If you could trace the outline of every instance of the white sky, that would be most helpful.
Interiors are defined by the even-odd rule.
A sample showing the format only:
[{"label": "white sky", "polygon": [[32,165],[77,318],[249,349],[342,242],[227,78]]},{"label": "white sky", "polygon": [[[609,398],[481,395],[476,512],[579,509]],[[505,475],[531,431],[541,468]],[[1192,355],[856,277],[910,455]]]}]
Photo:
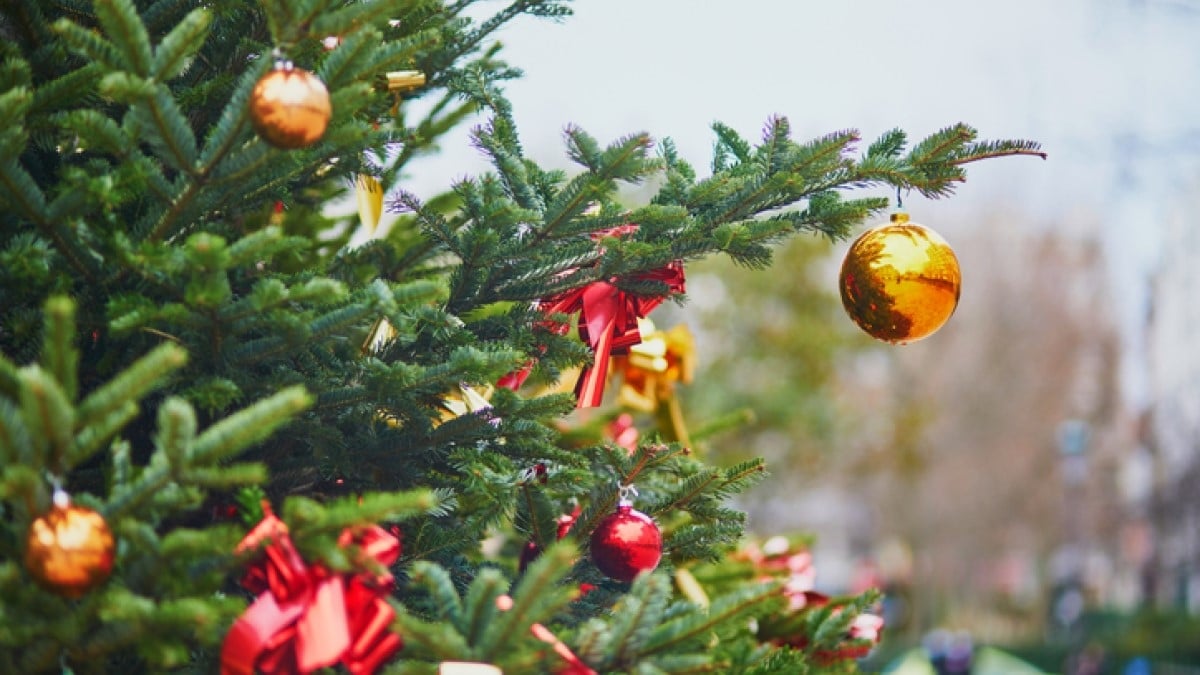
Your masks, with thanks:
[{"label": "white sky", "polygon": [[[1030,227],[1061,219],[1099,227],[1114,266],[1113,293],[1125,326],[1140,324],[1143,280],[1157,258],[1160,222],[1199,201],[1186,195],[1200,180],[1200,0],[826,0],[822,2],[794,0],[576,0],[574,16],[559,24],[524,17],[501,33],[503,59],[525,71],[525,77],[506,85],[527,154],[545,165],[566,167],[560,131],[571,122],[604,142],[635,131],[674,138],[683,156],[705,174],[712,144],[711,121],[721,120],[755,140],[769,115],[787,115],[799,140],[850,126],[862,130],[866,141],[897,125],[916,137],[961,120],[974,126],[987,138],[1032,138],[1042,142],[1051,159],[1007,158],[974,165],[955,198],[939,203],[908,195],[904,205],[916,218],[951,237],[968,215],[998,209],[1028,217]],[[488,169],[463,132],[445,140],[442,153],[415,166],[404,187],[426,198],[446,188],[454,179]],[[1132,362],[1124,373],[1133,398],[1141,398],[1140,366]],[[1131,330],[1128,344],[1136,353],[1141,336]],[[483,10],[500,8],[501,2],[484,2]]]}]

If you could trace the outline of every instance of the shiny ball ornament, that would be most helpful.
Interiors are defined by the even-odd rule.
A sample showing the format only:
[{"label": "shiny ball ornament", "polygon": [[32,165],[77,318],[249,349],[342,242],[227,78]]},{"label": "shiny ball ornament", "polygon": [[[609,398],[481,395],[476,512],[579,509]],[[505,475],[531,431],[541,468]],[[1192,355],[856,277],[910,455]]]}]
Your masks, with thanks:
[{"label": "shiny ball ornament", "polygon": [[598,569],[608,577],[619,581],[630,582],[641,572],[655,570],[662,556],[662,535],[658,527],[650,517],[622,503],[616,511],[603,519],[595,529],[590,539],[590,553],[592,561]]},{"label": "shiny ball ornament", "polygon": [[909,222],[907,213],[892,214],[891,222],[867,230],[852,244],[845,257],[840,271],[840,294],[846,312],[861,329],[876,339],[895,344],[904,344],[925,338],[937,331],[952,315],[958,303],[961,287],[961,275],[957,257],[947,242],[934,231],[920,224]]},{"label": "shiny ball ornament", "polygon": [[273,146],[283,149],[296,149],[306,147],[318,141],[323,135],[331,118],[332,111],[329,93],[323,82],[311,72],[285,63],[280,65],[260,78],[253,89],[248,104],[251,121],[259,136]]},{"label": "shiny ball ornament", "polygon": [[115,546],[114,538],[106,522],[100,514],[88,508],[71,505],[64,493],[56,493],[54,505],[50,511],[32,522],[28,531],[24,561],[26,569],[37,582],[48,590],[68,598],[78,598],[108,578],[113,567]]}]

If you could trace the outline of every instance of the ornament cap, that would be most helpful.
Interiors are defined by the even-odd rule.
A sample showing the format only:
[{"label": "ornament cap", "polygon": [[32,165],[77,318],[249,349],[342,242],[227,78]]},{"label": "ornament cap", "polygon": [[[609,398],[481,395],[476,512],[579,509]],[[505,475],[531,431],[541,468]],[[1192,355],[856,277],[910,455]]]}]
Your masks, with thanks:
[{"label": "ornament cap", "polygon": [[890,221],[894,223],[907,223],[909,220],[909,214],[905,212],[899,211],[891,214]]},{"label": "ornament cap", "polygon": [[619,485],[618,504],[618,511],[624,512],[628,512],[632,506],[633,499],[638,496],[637,488],[632,484]]},{"label": "ornament cap", "polygon": [[395,71],[386,73],[386,77],[389,91],[403,93],[423,86],[426,82],[426,75],[420,71],[412,70],[406,70],[404,71]]}]

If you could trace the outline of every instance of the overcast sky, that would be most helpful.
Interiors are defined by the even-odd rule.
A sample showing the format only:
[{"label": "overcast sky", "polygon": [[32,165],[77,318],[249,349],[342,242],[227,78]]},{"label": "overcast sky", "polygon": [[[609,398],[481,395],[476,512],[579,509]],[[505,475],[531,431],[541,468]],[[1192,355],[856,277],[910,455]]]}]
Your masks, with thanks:
[{"label": "overcast sky", "polygon": [[[860,128],[867,140],[897,125],[915,137],[962,120],[976,127],[984,138],[1031,138],[1042,142],[1051,159],[1007,158],[971,166],[968,183],[949,202],[929,202],[913,194],[904,203],[916,219],[950,237],[982,208],[1017,213],[1015,225],[1093,227],[1101,233],[1115,268],[1111,293],[1126,326],[1135,326],[1143,312],[1144,280],[1156,261],[1161,223],[1196,206],[1200,176],[1200,3],[1193,0],[826,0],[821,2],[786,0],[576,0],[574,16],[559,24],[524,17],[501,33],[504,59],[525,71],[525,77],[506,86],[526,150],[537,162],[565,167],[561,130],[574,123],[605,142],[636,130],[673,138],[686,159],[705,172],[713,140],[710,123],[719,119],[754,139],[769,115],[787,115],[798,139],[848,127]],[[487,169],[464,132],[445,141],[442,154],[415,166],[406,188],[427,197],[445,188],[453,179]],[[1140,397],[1139,366],[1124,373],[1135,398]],[[1127,338],[1135,351],[1140,337],[1132,331]]]}]

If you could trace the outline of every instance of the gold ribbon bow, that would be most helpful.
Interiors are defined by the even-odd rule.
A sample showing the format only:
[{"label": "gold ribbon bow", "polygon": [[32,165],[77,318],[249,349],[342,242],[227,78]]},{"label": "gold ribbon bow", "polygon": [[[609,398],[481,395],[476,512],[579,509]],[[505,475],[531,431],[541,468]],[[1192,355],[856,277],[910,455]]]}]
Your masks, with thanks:
[{"label": "gold ribbon bow", "polygon": [[628,354],[617,358],[617,368],[622,374],[623,382],[618,395],[618,403],[629,408],[654,414],[658,417],[661,431],[667,439],[691,445],[675,390],[676,383],[689,384],[694,379],[695,361],[695,345],[693,337],[685,324],[679,324],[666,331],[657,330],[650,319],[639,319],[639,331],[642,335],[642,343],[629,347]]}]

